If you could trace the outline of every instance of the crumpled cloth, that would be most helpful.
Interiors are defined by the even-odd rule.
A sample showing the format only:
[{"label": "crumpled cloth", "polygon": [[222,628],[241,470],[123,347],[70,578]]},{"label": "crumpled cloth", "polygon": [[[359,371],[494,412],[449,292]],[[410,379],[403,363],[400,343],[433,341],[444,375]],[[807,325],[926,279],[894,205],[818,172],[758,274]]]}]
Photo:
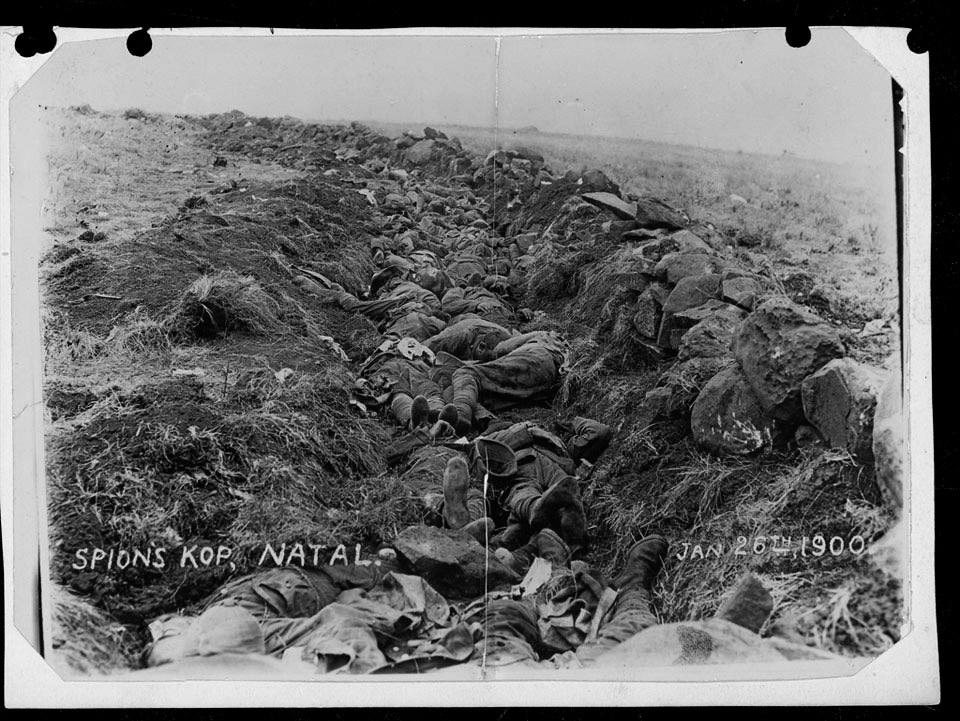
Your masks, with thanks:
[{"label": "crumpled cloth", "polygon": [[[371,584],[369,574],[355,574],[341,570],[345,578],[334,579],[314,569],[284,567],[253,574],[228,584],[212,597],[202,614],[196,618],[166,614],[149,625],[154,640],[144,656],[148,666],[156,666],[194,656],[206,656],[227,653],[250,653],[280,655],[295,653],[316,664],[321,672],[367,673],[396,666],[402,671],[413,671],[466,660],[474,653],[474,631],[460,621],[445,599],[420,577],[389,572]],[[325,567],[324,572],[336,569],[367,569],[363,566]],[[355,584],[338,592],[337,581]]]}]

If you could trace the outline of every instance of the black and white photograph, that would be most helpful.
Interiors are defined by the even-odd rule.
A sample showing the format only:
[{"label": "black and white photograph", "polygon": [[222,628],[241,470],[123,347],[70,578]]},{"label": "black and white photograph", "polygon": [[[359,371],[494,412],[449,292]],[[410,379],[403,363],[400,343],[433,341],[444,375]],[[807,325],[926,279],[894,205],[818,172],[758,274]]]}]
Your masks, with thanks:
[{"label": "black and white photograph", "polygon": [[782,28],[711,31],[594,31],[166,32],[68,34],[9,99],[11,332],[12,488],[4,503],[5,565],[15,564],[9,616],[56,676],[73,683],[244,680],[344,683],[373,699],[381,682],[664,682],[844,679],[871,672],[910,643],[929,680],[913,687],[917,700],[939,701],[931,558],[915,534],[932,526],[928,253],[914,240],[930,214],[908,179],[925,161],[902,152],[912,110],[924,104],[865,45],[871,34],[816,27],[805,47],[790,47]]}]

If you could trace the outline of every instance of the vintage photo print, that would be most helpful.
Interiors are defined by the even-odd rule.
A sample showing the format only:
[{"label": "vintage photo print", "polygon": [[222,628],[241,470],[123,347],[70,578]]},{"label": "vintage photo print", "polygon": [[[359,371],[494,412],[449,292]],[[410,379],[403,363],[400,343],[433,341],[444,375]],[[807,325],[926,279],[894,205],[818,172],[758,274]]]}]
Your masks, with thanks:
[{"label": "vintage photo print", "polygon": [[11,418],[3,500],[8,646],[21,658],[6,682],[37,705],[315,704],[318,682],[326,704],[938,703],[939,687],[933,588],[933,478],[929,367],[929,152],[926,59],[908,52],[899,29],[815,28],[806,47],[792,48],[776,28],[720,31],[426,30],[344,32],[241,30],[151,31],[149,53],[133,56],[127,32],[59,29],[59,46],[46,57],[20,58],[5,35],[4,130],[10,173],[4,173],[5,418]]}]

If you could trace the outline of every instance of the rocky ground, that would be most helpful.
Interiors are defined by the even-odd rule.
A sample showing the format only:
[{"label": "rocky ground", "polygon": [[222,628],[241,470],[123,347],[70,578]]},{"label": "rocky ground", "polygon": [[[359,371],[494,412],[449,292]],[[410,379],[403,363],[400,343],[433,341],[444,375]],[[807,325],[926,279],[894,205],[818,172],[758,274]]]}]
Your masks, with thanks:
[{"label": "rocky ground", "polygon": [[[630,194],[603,173],[547,167],[538,150],[522,148],[479,156],[434,129],[391,139],[360,125],[324,126],[231,113],[204,117],[112,115],[78,108],[51,112],[50,125],[62,142],[51,145],[50,245],[44,261],[48,483],[54,580],[96,607],[97,625],[116,622],[115,660],[96,667],[135,665],[151,617],[189,608],[232,576],[252,569],[263,543],[359,544],[372,557],[406,526],[424,521],[426,510],[384,455],[399,428],[366,412],[351,395],[359,366],[382,340],[378,328],[362,317],[319,302],[312,285],[318,275],[363,295],[375,270],[369,243],[431,250],[441,257],[468,248],[503,278],[493,288],[511,310],[519,330],[557,329],[574,347],[572,362],[552,402],[504,412],[503,420],[532,420],[557,431],[579,414],[614,426],[616,438],[581,488],[593,539],[588,559],[607,570],[617,567],[631,541],[655,530],[668,536],[675,547],[656,590],[664,622],[712,616],[743,573],[750,569],[770,590],[777,605],[764,630],[845,655],[877,654],[900,638],[900,573],[874,551],[897,516],[895,403],[881,391],[895,367],[883,361],[897,350],[897,322],[803,271],[784,267],[752,236],[737,237],[654,197]],[[225,543],[245,550],[230,567],[79,572],[71,568],[80,547],[139,547]]]}]

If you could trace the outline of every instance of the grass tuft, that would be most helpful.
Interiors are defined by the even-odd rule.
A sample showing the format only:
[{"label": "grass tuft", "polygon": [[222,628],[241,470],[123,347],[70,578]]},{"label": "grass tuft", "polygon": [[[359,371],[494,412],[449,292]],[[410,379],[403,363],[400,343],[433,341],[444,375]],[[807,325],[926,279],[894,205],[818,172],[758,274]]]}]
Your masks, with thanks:
[{"label": "grass tuft", "polygon": [[258,335],[265,335],[277,326],[280,304],[266,292],[253,277],[240,274],[230,269],[202,276],[187,289],[180,299],[179,304],[169,319],[169,323],[174,332],[181,332],[201,338],[212,338],[238,331]]},{"label": "grass tuft", "polygon": [[130,669],[136,666],[135,640],[124,626],[111,619],[107,614],[61,586],[53,584],[48,598],[52,608],[51,653],[48,660],[63,674],[107,675],[114,671]]}]

